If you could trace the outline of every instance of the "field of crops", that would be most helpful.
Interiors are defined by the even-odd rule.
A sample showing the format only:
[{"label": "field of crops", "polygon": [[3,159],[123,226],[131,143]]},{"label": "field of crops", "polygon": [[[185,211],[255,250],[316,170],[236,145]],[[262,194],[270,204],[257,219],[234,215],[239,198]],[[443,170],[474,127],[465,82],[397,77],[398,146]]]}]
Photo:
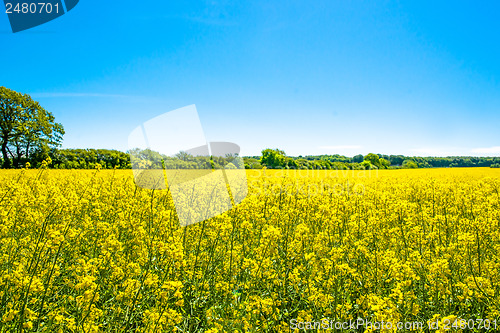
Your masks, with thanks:
[{"label": "field of crops", "polygon": [[360,318],[375,321],[452,321],[456,319],[490,319],[493,324],[500,314],[500,170],[473,168],[366,171],[248,171],[249,196],[237,207],[215,218],[186,227],[180,227],[168,191],[135,188],[131,171],[95,170],[2,170],[0,177],[0,332],[30,331],[47,332],[171,332],[288,332],[291,320],[304,322],[328,319],[338,321]]}]

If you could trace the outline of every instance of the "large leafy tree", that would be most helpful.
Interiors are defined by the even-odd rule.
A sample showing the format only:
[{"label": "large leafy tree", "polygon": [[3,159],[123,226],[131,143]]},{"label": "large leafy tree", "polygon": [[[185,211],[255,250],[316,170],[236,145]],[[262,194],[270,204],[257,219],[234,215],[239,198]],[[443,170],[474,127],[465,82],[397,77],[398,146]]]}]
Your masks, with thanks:
[{"label": "large leafy tree", "polygon": [[380,167],[380,158],[378,155],[371,153],[370,153],[364,157],[364,161],[368,161],[371,164],[377,167]]},{"label": "large leafy tree", "polygon": [[60,145],[64,132],[64,128],[60,123],[56,123],[53,115],[42,107],[27,94],[22,94],[0,86],[0,146],[4,167],[19,167],[23,159],[29,159],[32,154],[36,153],[40,155],[48,154],[49,149]]},{"label": "large leafy tree", "polygon": [[286,157],[285,152],[281,150],[277,149],[264,149],[266,150],[262,150],[261,164],[267,167],[274,168],[282,167],[285,165]]}]

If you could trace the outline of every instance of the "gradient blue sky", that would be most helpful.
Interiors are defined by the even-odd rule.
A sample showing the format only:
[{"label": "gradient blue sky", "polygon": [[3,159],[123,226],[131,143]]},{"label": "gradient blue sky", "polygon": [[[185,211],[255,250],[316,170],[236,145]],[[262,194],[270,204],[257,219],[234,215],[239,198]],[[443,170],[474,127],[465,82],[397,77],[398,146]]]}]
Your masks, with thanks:
[{"label": "gradient blue sky", "polygon": [[12,34],[5,12],[0,14],[1,62],[0,85],[32,95],[65,126],[66,132],[63,147],[127,149],[127,135],[141,123],[164,112],[195,103],[208,140],[238,142],[244,155],[258,155],[263,148],[281,148],[289,155],[378,153],[416,155],[500,155],[500,2],[380,1],[103,1],[81,0],[78,6],[67,14],[49,23],[24,32]]}]

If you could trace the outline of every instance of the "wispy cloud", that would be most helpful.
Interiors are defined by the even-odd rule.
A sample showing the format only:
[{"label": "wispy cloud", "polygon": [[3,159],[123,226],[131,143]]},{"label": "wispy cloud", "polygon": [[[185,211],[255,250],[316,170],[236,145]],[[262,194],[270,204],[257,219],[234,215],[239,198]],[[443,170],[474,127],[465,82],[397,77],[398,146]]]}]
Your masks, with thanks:
[{"label": "wispy cloud", "polygon": [[69,97],[94,97],[115,98],[125,98],[136,97],[134,96],[116,94],[112,94],[92,93],[74,93],[70,92],[70,93],[48,92],[44,92],[46,93],[35,93],[31,94],[30,93],[31,97],[38,98],[48,98]]},{"label": "wispy cloud", "polygon": [[471,152],[479,154],[500,154],[500,146],[493,146],[495,147],[490,147],[478,148],[472,149]]},{"label": "wispy cloud", "polygon": [[326,150],[348,150],[361,149],[362,147],[363,146],[355,145],[338,145],[336,146],[320,146],[319,149]]}]

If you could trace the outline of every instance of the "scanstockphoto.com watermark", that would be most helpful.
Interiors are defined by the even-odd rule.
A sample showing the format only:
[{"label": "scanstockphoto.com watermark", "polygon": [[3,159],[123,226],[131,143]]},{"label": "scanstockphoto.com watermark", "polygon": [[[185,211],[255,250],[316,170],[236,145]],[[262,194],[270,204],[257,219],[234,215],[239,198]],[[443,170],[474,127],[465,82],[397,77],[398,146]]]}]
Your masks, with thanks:
[{"label": "scanstockphoto.com watermark", "polygon": [[367,329],[374,330],[391,330],[395,329],[402,330],[422,330],[425,325],[421,322],[416,321],[414,322],[399,322],[395,323],[388,321],[373,322],[360,318],[356,320],[342,321],[336,321],[327,319],[323,319],[319,321],[301,322],[294,319],[290,321],[290,330],[316,330],[320,329],[325,330],[367,330]]},{"label": "scanstockphoto.com watermark", "polygon": [[186,226],[203,221],[228,211],[243,201],[247,195],[248,191],[247,180],[243,158],[239,156],[240,148],[237,144],[229,142],[213,142],[207,141],[195,105],[191,105],[167,112],[141,123],[129,134],[128,144],[135,184],[141,188],[153,190],[161,190],[168,189],[173,200],[178,218],[181,226]]},{"label": "scanstockphoto.com watermark", "polygon": [[379,331],[384,330],[413,331],[418,331],[427,330],[431,331],[459,329],[463,330],[468,329],[468,330],[497,331],[498,326],[497,320],[483,319],[456,319],[452,320],[448,319],[439,320],[439,319],[430,320],[426,322],[418,321],[395,322],[389,321],[372,321],[361,318],[355,320],[341,321],[330,320],[326,318],[318,321],[309,321],[305,322],[294,319],[290,320],[290,329],[293,331],[297,330],[301,331],[314,330],[327,330],[346,331],[375,330]]}]

